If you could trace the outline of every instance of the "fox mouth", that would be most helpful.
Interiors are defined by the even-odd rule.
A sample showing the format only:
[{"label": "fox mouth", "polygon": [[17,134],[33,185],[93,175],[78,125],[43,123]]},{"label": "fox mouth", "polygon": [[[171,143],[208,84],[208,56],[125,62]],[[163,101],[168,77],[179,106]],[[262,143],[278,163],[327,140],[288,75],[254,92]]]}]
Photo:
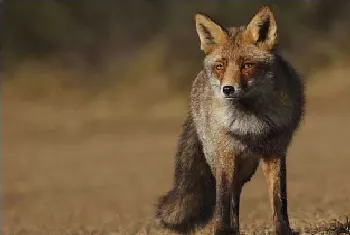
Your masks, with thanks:
[{"label": "fox mouth", "polygon": [[232,101],[240,99],[240,97],[224,97],[225,101],[226,100]]},{"label": "fox mouth", "polygon": [[238,100],[242,98],[243,98],[244,95],[243,92],[238,92],[240,93],[236,93],[231,95],[224,95],[224,99],[227,100]]}]

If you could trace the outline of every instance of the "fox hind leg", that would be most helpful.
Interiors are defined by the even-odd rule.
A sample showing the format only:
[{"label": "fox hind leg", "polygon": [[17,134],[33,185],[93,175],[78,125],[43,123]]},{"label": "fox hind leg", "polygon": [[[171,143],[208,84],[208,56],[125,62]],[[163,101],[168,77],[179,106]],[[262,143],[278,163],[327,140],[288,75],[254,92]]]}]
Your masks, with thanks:
[{"label": "fox hind leg", "polygon": [[174,184],[173,189],[159,199],[156,210],[156,223],[181,233],[185,233],[194,229],[198,225],[204,225],[212,216],[215,204],[215,179],[208,164],[205,159],[201,143],[198,137],[191,117],[189,115],[183,126],[183,132],[179,139],[176,157]]}]

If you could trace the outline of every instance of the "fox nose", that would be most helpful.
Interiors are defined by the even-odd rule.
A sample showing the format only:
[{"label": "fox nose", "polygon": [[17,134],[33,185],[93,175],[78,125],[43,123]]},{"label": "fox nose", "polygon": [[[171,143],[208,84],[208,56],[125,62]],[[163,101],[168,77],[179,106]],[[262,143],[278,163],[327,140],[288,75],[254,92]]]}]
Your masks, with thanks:
[{"label": "fox nose", "polygon": [[226,95],[232,95],[233,94],[235,90],[233,86],[224,86],[222,89],[223,93]]}]

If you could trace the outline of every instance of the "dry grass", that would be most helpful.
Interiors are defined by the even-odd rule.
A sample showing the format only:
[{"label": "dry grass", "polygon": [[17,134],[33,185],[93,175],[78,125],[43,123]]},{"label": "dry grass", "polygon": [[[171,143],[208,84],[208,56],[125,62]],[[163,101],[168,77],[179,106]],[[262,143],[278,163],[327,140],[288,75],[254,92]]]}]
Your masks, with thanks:
[{"label": "dry grass", "polygon": [[[21,87],[21,83],[3,82],[2,99],[3,138],[2,143],[2,234],[40,234],[44,235],[75,234],[134,235],[173,234],[168,231],[155,227],[152,220],[153,205],[157,197],[169,189],[172,180],[173,158],[177,138],[186,109],[185,98],[170,98],[162,92],[163,84],[152,97],[141,93],[131,99],[129,94],[125,88],[122,96],[114,95],[113,88],[108,92],[92,96],[83,92],[77,92],[66,87],[63,83],[55,84],[51,83],[39,89],[37,85],[30,89],[38,89],[31,99]],[[342,67],[321,71],[308,85],[308,112],[304,122],[291,147],[288,159],[288,183],[291,224],[294,229],[301,234],[349,234],[349,221],[343,216],[350,215],[350,188],[346,182],[350,177],[349,165],[350,113],[349,105],[350,95],[350,70]],[[269,207],[265,183],[260,170],[245,188],[242,197],[242,212],[241,221],[244,234],[267,234],[270,227],[269,218]],[[70,76],[39,68],[41,76]],[[156,105],[145,105],[144,100]],[[197,234],[209,232],[205,229]],[[51,85],[50,92],[46,91]]]}]

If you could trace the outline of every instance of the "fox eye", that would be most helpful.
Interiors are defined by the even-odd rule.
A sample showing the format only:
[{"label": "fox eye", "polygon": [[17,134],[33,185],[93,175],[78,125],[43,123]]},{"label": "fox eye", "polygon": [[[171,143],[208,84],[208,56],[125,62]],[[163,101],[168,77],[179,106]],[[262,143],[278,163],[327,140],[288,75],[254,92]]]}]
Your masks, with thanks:
[{"label": "fox eye", "polygon": [[221,62],[217,63],[214,65],[215,70],[220,71],[224,69],[224,64]]},{"label": "fox eye", "polygon": [[249,69],[253,67],[254,65],[255,64],[251,63],[247,62],[249,63],[244,63],[242,67],[244,68],[242,69]]}]

